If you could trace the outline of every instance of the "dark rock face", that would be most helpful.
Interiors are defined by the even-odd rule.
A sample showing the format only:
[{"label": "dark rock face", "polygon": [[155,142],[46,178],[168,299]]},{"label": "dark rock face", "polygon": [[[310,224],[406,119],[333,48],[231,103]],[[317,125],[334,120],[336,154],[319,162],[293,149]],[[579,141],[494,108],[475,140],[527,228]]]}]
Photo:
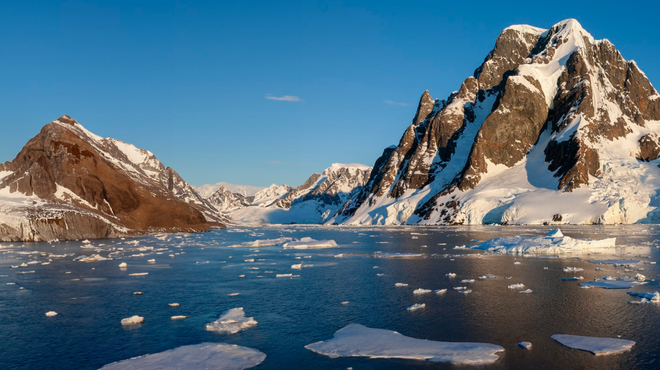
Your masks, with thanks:
[{"label": "dark rock face", "polygon": [[66,115],[44,126],[40,133],[29,141],[13,161],[0,164],[0,170],[13,172],[0,180],[0,187],[44,200],[60,211],[33,207],[24,209],[30,230],[12,230],[7,224],[3,229],[4,238],[19,240],[36,240],[113,237],[124,234],[137,234],[156,230],[172,232],[183,231],[207,231],[211,225],[197,206],[180,199],[176,193],[186,193],[186,184],[174,170],[164,168],[158,176],[167,179],[162,182],[156,177],[146,176],[137,166],[129,171],[125,159],[118,155],[114,157],[104,147],[112,142],[99,141],[86,132],[76,121]]},{"label": "dark rock face", "polygon": [[[489,164],[510,168],[524,161],[538,144],[546,163],[542,165],[556,177],[556,190],[567,193],[589,184],[590,179],[601,176],[601,157],[598,148],[633,133],[633,124],[643,128],[648,120],[660,120],[660,96],[634,62],[626,61],[608,40],[596,41],[574,20],[565,20],[546,31],[528,26],[513,26],[504,30],[497,39],[494,47],[474,74],[463,82],[460,89],[445,100],[436,100],[431,109],[431,96],[427,90],[423,93],[411,126],[407,127],[397,146],[386,149],[376,163],[366,186],[344,204],[337,215],[338,222],[366,222],[350,220],[360,209],[401,202],[413,202],[410,197],[418,191],[426,191],[416,199],[415,222],[434,220],[443,224],[461,223],[464,218],[456,217],[463,206],[459,195],[473,190],[489,172]],[[660,154],[660,142],[656,135],[644,135],[639,140],[638,159],[645,161],[655,160]],[[360,214],[379,213],[363,210]]]}]

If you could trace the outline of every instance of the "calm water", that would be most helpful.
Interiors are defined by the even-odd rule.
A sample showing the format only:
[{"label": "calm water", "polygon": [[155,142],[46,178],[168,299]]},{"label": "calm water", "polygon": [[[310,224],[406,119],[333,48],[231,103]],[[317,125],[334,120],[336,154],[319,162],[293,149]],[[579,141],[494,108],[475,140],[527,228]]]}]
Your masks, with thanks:
[{"label": "calm water", "polygon": [[[81,249],[82,242],[15,244],[0,244],[0,369],[96,369],[108,363],[186,345],[207,342],[233,343],[258,349],[269,356],[256,369],[401,369],[437,369],[456,368],[450,364],[405,360],[356,358],[330,358],[305,350],[303,345],[331,338],[334,332],[350,323],[398,331],[410,337],[444,341],[492,342],[505,348],[497,363],[483,367],[491,369],[660,369],[660,305],[631,305],[626,290],[581,289],[576,281],[560,281],[571,274],[562,272],[562,267],[582,267],[585,281],[606,276],[636,275],[611,265],[593,265],[580,258],[516,258],[523,263],[514,265],[515,256],[482,256],[452,247],[505,235],[543,235],[550,229],[539,227],[327,228],[299,227],[220,230],[201,234],[171,235],[162,241],[153,236],[135,239],[92,241],[102,248],[125,248],[112,260],[89,263],[74,262],[72,256],[53,258],[49,265],[33,264],[23,268],[9,268],[24,262],[49,260],[44,254],[93,254],[93,249]],[[648,262],[660,261],[660,226],[630,226],[626,227],[563,227],[565,235],[584,238],[618,237],[617,244],[630,246],[617,252],[619,258],[641,257],[638,266],[650,280],[660,273],[660,266]],[[561,346],[549,337],[557,333],[624,338],[638,342],[629,353],[610,356],[598,356]],[[335,239],[340,248],[317,250],[285,250],[279,247],[227,248],[234,243],[281,237]],[[204,326],[233,307],[241,307],[260,324],[233,336],[205,331]],[[474,292],[464,296],[451,289],[463,279],[481,276],[490,273],[498,277],[467,284]],[[425,254],[415,259],[374,259],[375,251]],[[131,328],[121,327],[120,319],[134,315],[145,316],[145,323]],[[412,290],[450,288],[444,296],[428,295],[414,296]],[[523,282],[534,293],[524,295],[506,288],[508,284]],[[136,239],[141,247],[168,248],[159,252],[128,251]],[[654,280],[632,291],[654,291],[660,289]],[[520,340],[532,341],[534,347],[530,352],[516,347]],[[405,308],[414,303],[426,303],[425,309],[409,313]],[[304,261],[313,266],[293,271],[290,266]],[[275,278],[277,273],[299,274],[298,278]],[[173,315],[189,315],[189,320],[173,321],[169,319]],[[128,277],[128,273],[148,272],[148,276]],[[409,283],[408,288],[394,288],[397,282]],[[50,309],[60,313],[54,317],[44,316]],[[458,274],[454,280],[444,276],[450,271]],[[117,264],[127,262],[128,270],[122,271]],[[181,307],[168,307],[170,302],[179,302]],[[154,257],[156,264],[146,263]]]}]

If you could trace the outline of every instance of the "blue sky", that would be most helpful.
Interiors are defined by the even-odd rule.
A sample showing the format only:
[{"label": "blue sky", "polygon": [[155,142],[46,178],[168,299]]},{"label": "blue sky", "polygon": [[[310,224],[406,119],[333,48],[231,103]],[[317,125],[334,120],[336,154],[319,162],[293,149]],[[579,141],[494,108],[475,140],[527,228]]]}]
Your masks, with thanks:
[{"label": "blue sky", "polygon": [[654,84],[660,84],[660,42],[655,28],[660,7],[653,2],[562,2],[533,4],[526,2],[356,1],[352,2],[278,1],[8,1],[0,2],[0,108],[0,161],[12,160],[24,144],[48,122],[68,113],[97,135],[113,137],[152,151],[164,164],[172,167],[194,185],[221,181],[262,186],[280,182],[296,186],[334,162],[357,162],[372,165],[385,147],[396,143],[413,117],[420,94],[428,88],[434,98],[444,98],[477,68],[492,47],[499,32],[510,24],[527,24],[547,28],[566,18],[576,18],[596,39],[609,38],[627,59],[634,59]]}]

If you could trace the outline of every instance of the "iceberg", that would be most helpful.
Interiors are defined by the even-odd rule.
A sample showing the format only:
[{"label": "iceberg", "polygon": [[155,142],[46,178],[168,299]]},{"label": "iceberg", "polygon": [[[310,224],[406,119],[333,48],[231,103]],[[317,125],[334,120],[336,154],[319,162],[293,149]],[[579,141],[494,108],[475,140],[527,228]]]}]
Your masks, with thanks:
[{"label": "iceberg", "polygon": [[605,355],[616,354],[628,351],[635,345],[635,342],[629,340],[614,338],[595,337],[561,334],[554,334],[551,338],[565,346],[571,348],[590,352],[596,355]]},{"label": "iceberg", "polygon": [[338,247],[337,243],[333,240],[315,240],[309,237],[304,237],[299,240],[288,242],[282,245],[283,248],[288,249],[314,249],[333,248]]},{"label": "iceberg", "polygon": [[574,239],[568,236],[564,236],[558,228],[549,232],[546,236],[536,237],[523,237],[519,236],[511,237],[502,237],[491,239],[485,242],[470,246],[466,246],[465,249],[481,250],[488,251],[493,253],[527,255],[541,255],[558,254],[587,253],[611,250],[615,248],[616,238],[596,239]]},{"label": "iceberg", "polygon": [[334,358],[341,357],[397,358],[402,359],[423,360],[437,362],[447,362],[455,364],[476,365],[492,364],[499,359],[497,352],[503,352],[504,348],[496,345],[484,343],[456,342],[443,342],[407,337],[395,331],[380,329],[369,328],[359,324],[350,324],[335,333],[332,339],[316,342],[305,346],[305,348],[314,352]]},{"label": "iceberg", "polygon": [[206,324],[206,331],[213,331],[221,333],[225,333],[234,334],[258,324],[258,322],[252,317],[246,317],[243,308],[239,307],[240,308],[234,308],[227,311],[217,320],[211,323]]},{"label": "iceberg", "polygon": [[200,344],[184,346],[158,353],[141,356],[113,363],[103,366],[101,370],[172,370],[195,369],[241,370],[251,368],[260,364],[265,360],[267,355],[255,349],[236,345],[212,343],[202,343]]}]

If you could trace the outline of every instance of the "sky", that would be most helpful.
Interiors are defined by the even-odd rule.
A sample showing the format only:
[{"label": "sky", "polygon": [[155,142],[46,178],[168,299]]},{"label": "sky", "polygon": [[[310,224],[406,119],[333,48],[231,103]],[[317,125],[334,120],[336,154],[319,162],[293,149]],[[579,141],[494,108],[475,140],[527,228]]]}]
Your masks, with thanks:
[{"label": "sky", "polygon": [[97,135],[116,138],[153,152],[166,166],[171,166],[193,185],[220,182],[266,186],[275,183],[295,186],[335,162],[373,164],[387,146],[396,144],[412,119],[421,94],[428,89],[433,97],[444,99],[480,66],[502,29],[515,23],[547,28],[566,18],[575,18],[597,39],[609,38],[626,59],[634,59],[652,82],[660,86],[660,39],[655,28],[660,6],[654,2],[537,2],[489,1],[485,2],[401,1],[139,1],[0,1],[0,162],[12,160],[23,146],[45,124],[67,113]]}]

